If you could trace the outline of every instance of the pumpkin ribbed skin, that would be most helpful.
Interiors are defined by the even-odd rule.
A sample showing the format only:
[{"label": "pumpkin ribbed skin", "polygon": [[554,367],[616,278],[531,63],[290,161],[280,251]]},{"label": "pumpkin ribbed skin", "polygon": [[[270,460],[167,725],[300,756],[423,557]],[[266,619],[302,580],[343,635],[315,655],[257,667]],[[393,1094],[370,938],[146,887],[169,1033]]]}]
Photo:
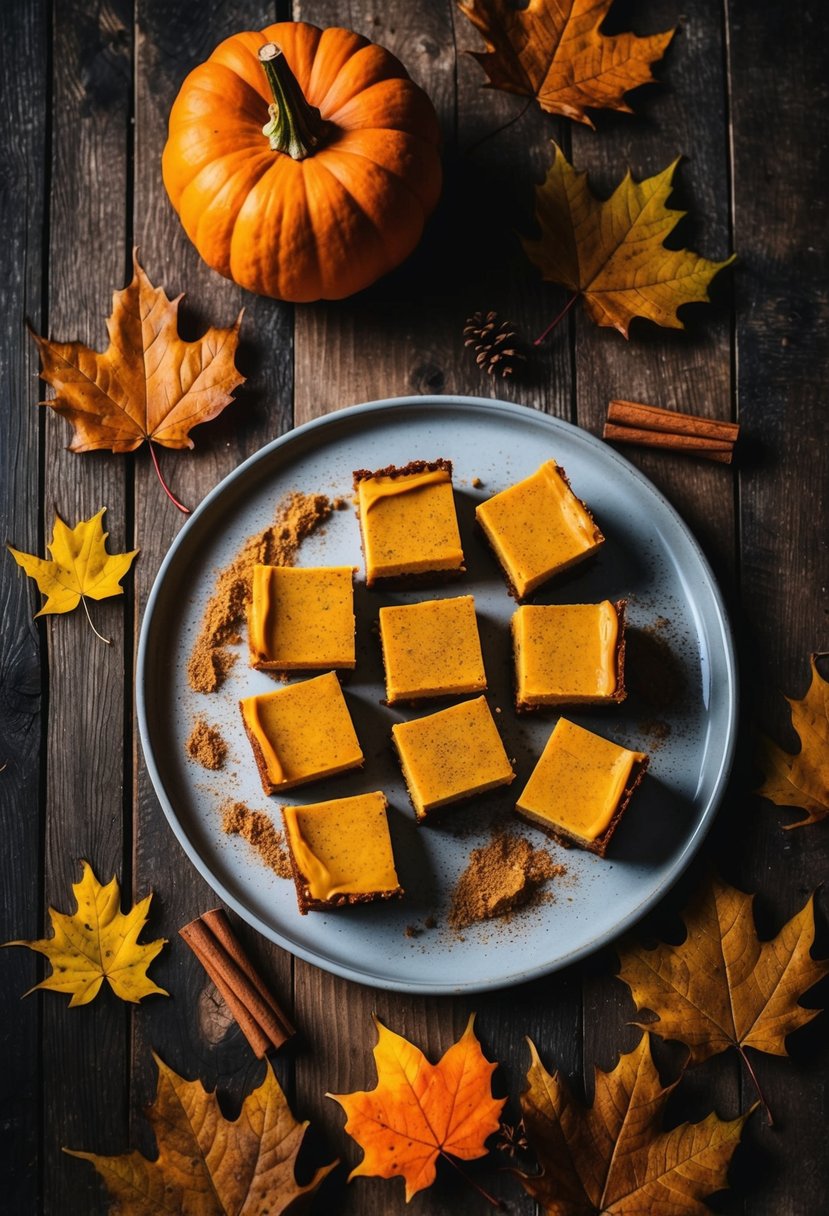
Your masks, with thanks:
[{"label": "pumpkin ribbed skin", "polygon": [[[295,302],[343,298],[361,290],[404,260],[414,249],[440,192],[439,128],[433,105],[392,54],[351,31],[287,22],[229,37],[186,78],[172,108],[162,163],[164,185],[190,239],[208,265],[253,292]],[[272,98],[258,55],[259,48],[268,41],[279,45],[307,100],[331,126],[323,145],[302,161],[272,149],[262,131]]]}]

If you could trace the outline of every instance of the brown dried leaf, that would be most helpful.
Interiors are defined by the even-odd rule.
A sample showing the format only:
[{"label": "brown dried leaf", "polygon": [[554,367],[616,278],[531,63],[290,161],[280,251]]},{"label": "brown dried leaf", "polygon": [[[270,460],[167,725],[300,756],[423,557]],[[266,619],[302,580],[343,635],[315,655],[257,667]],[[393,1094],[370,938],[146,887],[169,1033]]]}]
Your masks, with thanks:
[{"label": "brown dried leaf", "polygon": [[820,676],[816,666],[817,654],[811,654],[810,661],[812,676],[809,690],[802,700],[786,698],[791,708],[791,721],[801,743],[801,750],[794,754],[786,752],[771,740],[763,736],[759,749],[758,762],[766,777],[756,793],[778,805],[799,807],[807,812],[806,817],[782,826],[789,829],[818,822],[829,816],[829,683]]},{"label": "brown dried leaf", "polygon": [[716,263],[688,250],[668,250],[662,244],[685,213],[666,207],[678,160],[654,176],[637,183],[628,172],[608,200],[598,200],[590,190],[586,173],[574,170],[559,147],[554,143],[555,156],[544,183],[536,188],[536,218],[541,231],[540,240],[523,240],[525,251],[547,281],[557,283],[583,297],[587,313],[597,325],[614,327],[627,338],[633,317],[644,317],[663,327],[684,328],[676,312],[683,304],[708,301],[708,288],[713,277],[734,258]]},{"label": "brown dried leaf", "polygon": [[611,1073],[596,1070],[594,1104],[587,1107],[573,1098],[564,1079],[546,1072],[532,1043],[528,1087],[521,1100],[528,1139],[541,1167],[540,1175],[517,1174],[526,1190],[540,1203],[544,1216],[587,1216],[594,1215],[633,1216],[651,1212],[660,1216],[705,1216],[709,1211],[703,1199],[725,1186],[728,1165],[748,1115],[724,1122],[712,1113],[696,1124],[682,1124],[666,1132],[661,1129],[664,1107],[674,1085],[663,1088],[651,1057],[648,1035],[643,1035],[636,1049],[621,1057]]},{"label": "brown dried leaf", "polygon": [[233,390],[245,381],[234,364],[242,313],[231,328],[209,327],[202,338],[189,343],[178,336],[178,308],[182,295],[170,301],[162,288],[154,287],[133,253],[134,277],[126,288],[113,294],[113,311],[107,323],[111,344],[102,354],[78,342],[54,342],[34,334],[42,358],[42,377],[56,389],[56,396],[45,403],[68,420],[75,431],[69,449],[75,453],[103,449],[124,453],[137,449],[145,440],[175,449],[192,448],[191,428],[216,417],[231,402]]},{"label": "brown dried leaf", "polygon": [[624,93],[653,80],[650,65],[661,57],[674,34],[673,30],[643,38],[627,33],[609,37],[599,32],[613,0],[532,0],[523,8],[508,0],[461,0],[460,9],[483,36],[488,52],[473,54],[489,76],[491,86],[537,99],[541,108],[593,126],[585,108],[607,108],[630,113],[631,107],[624,101]]},{"label": "brown dried leaf", "polygon": [[269,1213],[273,1216],[299,1216],[336,1162],[318,1169],[308,1184],[298,1185],[295,1176],[296,1159],[308,1124],[295,1121],[269,1062],[261,1085],[245,1098],[238,1119],[230,1122],[223,1117],[214,1093],[206,1092],[200,1081],[185,1081],[155,1056],[159,1071],[156,1097],[147,1114],[158,1144],[158,1158],[151,1162],[137,1152],[111,1157],[65,1149],[68,1154],[90,1161],[104,1180],[121,1216],[160,1216],[164,1213],[196,1213],[200,1216],[224,1216],[228,1213]]}]

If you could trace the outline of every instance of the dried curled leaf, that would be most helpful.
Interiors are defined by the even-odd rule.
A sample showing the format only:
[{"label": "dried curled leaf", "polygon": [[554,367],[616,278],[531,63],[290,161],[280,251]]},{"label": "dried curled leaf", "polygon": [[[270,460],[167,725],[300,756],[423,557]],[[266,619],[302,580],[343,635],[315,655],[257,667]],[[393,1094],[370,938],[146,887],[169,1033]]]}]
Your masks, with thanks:
[{"label": "dried curled leaf", "polygon": [[768,942],[758,940],[752,910],[753,897],[714,879],[700,890],[685,912],[687,939],[679,946],[662,944],[651,950],[632,945],[622,951],[620,977],[630,988],[639,1012],[647,1008],[657,1014],[659,1021],[647,1024],[647,1029],[665,1039],[676,1039],[688,1046],[693,1062],[702,1061],[731,1047],[755,1049],[772,1055],[786,1055],[785,1036],[812,1020],[819,1011],[803,1008],[797,1000],[829,971],[829,962],[811,959],[815,933],[813,898]]},{"label": "dried curled leaf", "polygon": [[538,240],[523,239],[525,251],[547,281],[557,283],[582,296],[589,316],[597,325],[617,328],[627,339],[632,318],[643,317],[663,327],[684,328],[676,312],[683,304],[708,301],[708,288],[713,277],[734,258],[716,263],[688,250],[667,250],[662,243],[685,213],[665,206],[678,160],[654,176],[637,183],[628,172],[608,200],[598,200],[589,189],[587,173],[575,171],[555,142],[555,157],[544,182],[536,188],[536,218],[542,234]]},{"label": "dried curled leaf", "polygon": [[178,308],[182,295],[170,301],[162,288],[154,287],[133,253],[134,275],[128,287],[113,294],[113,310],[107,324],[111,344],[101,354],[78,342],[57,343],[34,334],[42,358],[41,376],[56,390],[56,396],[45,403],[69,421],[74,431],[70,451],[81,452],[104,449],[120,453],[134,451],[146,440],[174,449],[193,448],[190,428],[214,418],[230,403],[233,390],[245,381],[234,364],[242,313],[231,328],[209,327],[202,338],[189,343],[178,336]]},{"label": "dried curled leaf", "polygon": [[703,1198],[724,1187],[728,1166],[748,1115],[724,1122],[712,1113],[696,1124],[682,1124],[667,1131],[661,1129],[665,1104],[676,1083],[663,1089],[651,1056],[648,1036],[644,1034],[635,1050],[621,1057],[612,1072],[596,1070],[594,1105],[587,1106],[573,1098],[564,1079],[546,1072],[532,1043],[528,1087],[521,1100],[527,1136],[541,1167],[540,1175],[517,1174],[526,1190],[539,1202],[546,1216],[586,1216],[606,1213],[615,1216],[641,1216],[642,1212],[670,1216],[703,1216],[710,1211]]},{"label": "dried curled leaf", "polygon": [[460,9],[483,36],[488,52],[472,53],[487,73],[492,86],[536,99],[542,109],[593,126],[585,108],[605,108],[631,112],[623,96],[630,90],[652,81],[651,65],[661,58],[675,31],[671,30],[644,38],[628,33],[608,37],[599,32],[613,0],[532,0],[523,8],[508,0],[461,0]]},{"label": "dried curled leaf", "polygon": [[496,1066],[485,1059],[473,1030],[474,1014],[459,1041],[449,1048],[437,1065],[432,1065],[419,1049],[375,1020],[379,1038],[374,1050],[379,1085],[372,1091],[361,1091],[346,1095],[328,1094],[344,1108],[347,1118],[345,1129],[364,1149],[364,1158],[348,1178],[367,1175],[388,1178],[399,1175],[406,1180],[406,1202],[417,1192],[431,1185],[435,1179],[437,1158],[442,1154],[469,1161],[486,1155],[485,1140],[497,1129],[505,1100],[491,1097],[491,1076]]},{"label": "dried curled leaf", "polygon": [[269,1214],[273,1216],[298,1216],[337,1162],[321,1167],[306,1185],[298,1185],[295,1176],[296,1159],[308,1124],[295,1121],[269,1062],[262,1085],[246,1097],[236,1121],[225,1120],[214,1094],[206,1092],[200,1081],[186,1081],[155,1056],[159,1072],[156,1097],[147,1115],[156,1137],[158,1158],[151,1162],[137,1152],[109,1157],[66,1149],[69,1155],[90,1161],[103,1179],[122,1216],[158,1216],[163,1213],[196,1213],[200,1216],[224,1216],[228,1213]]},{"label": "dried curled leaf", "polygon": [[101,508],[94,516],[70,529],[56,514],[51,543],[47,546],[52,559],[44,559],[9,547],[9,551],[28,576],[36,580],[39,590],[48,598],[36,615],[71,612],[85,596],[97,600],[124,594],[119,582],[128,571],[138,551],[110,555],[106,549],[107,533],[103,531],[102,518],[107,508]]},{"label": "dried curled leaf", "polygon": [[169,995],[146,975],[146,969],[167,942],[163,939],[140,945],[137,940],[145,925],[152,896],[148,895],[125,914],[120,911],[120,887],[114,876],[106,886],[100,885],[87,861],[83,863],[82,881],[72,885],[78,907],[71,915],[48,909],[54,933],[50,938],[31,941],[13,941],[4,944],[25,946],[44,955],[52,965],[52,973],[32,989],[47,989],[71,994],[70,1007],[90,1003],[106,979],[116,996],[123,1000],[135,1003],[153,993]]},{"label": "dried curled leaf", "polygon": [[829,683],[820,676],[816,666],[817,654],[811,654],[810,661],[812,675],[809,690],[802,700],[786,698],[791,708],[792,725],[801,743],[801,750],[794,754],[786,752],[771,740],[763,736],[758,755],[758,762],[766,777],[756,793],[778,805],[799,807],[807,812],[806,817],[784,826],[788,829],[819,822],[829,814]]}]

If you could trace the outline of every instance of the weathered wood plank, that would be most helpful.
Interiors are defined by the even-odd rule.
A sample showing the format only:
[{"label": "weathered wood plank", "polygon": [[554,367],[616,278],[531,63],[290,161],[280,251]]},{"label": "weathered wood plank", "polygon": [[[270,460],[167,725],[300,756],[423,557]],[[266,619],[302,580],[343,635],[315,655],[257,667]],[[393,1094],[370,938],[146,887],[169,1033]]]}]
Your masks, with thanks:
[{"label": "weathered wood plank", "polygon": [[[221,418],[194,432],[195,450],[185,452],[159,451],[163,469],[178,497],[192,508],[235,466],[291,424],[292,318],[289,307],[249,295],[207,268],[189,242],[169,202],[161,178],[160,163],[170,109],[185,75],[223,39],[238,30],[261,27],[272,22],[274,5],[263,0],[208,3],[196,14],[188,0],[140,0],[136,7],[136,143],[134,201],[135,232],[145,266],[155,282],[164,284],[169,294],[188,292],[182,311],[182,332],[192,339],[210,323],[229,324],[242,306],[246,308],[238,364],[250,378]],[[171,944],[158,963],[158,979],[174,998],[150,1002],[136,1027],[133,1048],[132,1143],[148,1144],[142,1109],[156,1089],[150,1047],[175,1069],[197,1077],[235,1102],[258,1080],[261,1069],[235,1025],[217,1039],[212,1022],[203,1020],[203,997],[209,986],[203,970],[177,935],[179,927],[218,902],[176,843],[155,796],[144,765],[136,728],[135,827],[134,881],[137,895],[151,888],[156,892],[158,924]],[[142,553],[137,582],[137,628],[157,569],[184,518],[163,495],[145,450],[135,460],[135,536]],[[287,1006],[292,992],[292,959],[241,924],[237,931]],[[283,1082],[290,1082],[290,1067],[279,1066]]]},{"label": "weathered wood plank", "polygon": [[[571,133],[571,159],[578,170],[589,169],[593,188],[606,195],[630,168],[637,179],[655,174],[681,154],[684,158],[677,174],[672,204],[691,211],[676,240],[715,259],[729,253],[728,176],[721,6],[714,0],[701,0],[680,16],[678,32],[655,74],[662,83],[638,91],[631,98],[636,115],[595,114],[597,133],[574,124]],[[574,309],[578,422],[600,435],[609,400],[618,396],[726,419],[732,416],[729,284],[715,288],[715,305],[684,309],[685,331],[668,331],[634,320],[629,343],[613,330],[596,328],[577,304]],[[621,452],[657,485],[689,524],[712,563],[726,595],[734,593],[735,532],[733,515],[734,475],[728,468],[669,454],[624,447]],[[630,1050],[639,1035],[626,1025],[633,1009],[625,988],[612,979],[613,951],[585,966],[585,1084],[592,1089],[593,1067],[612,1068],[620,1050]],[[633,30],[641,35],[669,28],[678,21],[676,7],[670,3],[614,5],[611,30]],[[728,1060],[714,1074],[705,1111],[716,1105],[722,1114],[732,1116],[739,1110],[738,1071]],[[668,900],[664,911],[649,919],[654,932],[662,932],[677,901]],[[697,867],[693,881],[701,881],[705,873]]]},{"label": "weathered wood plank", "polygon": [[516,112],[516,99],[478,88],[483,75],[469,56],[456,53],[455,45],[473,49],[478,35],[449,1],[433,5],[391,4],[379,15],[371,5],[333,3],[329,0],[296,0],[294,16],[322,26],[340,25],[355,29],[395,53],[435,105],[444,138],[444,191],[417,250],[401,268],[348,302],[299,307],[296,318],[296,423],[359,401],[419,393],[463,393],[484,396],[503,396],[555,412],[569,409],[569,357],[541,351],[530,375],[506,384],[479,371],[461,338],[464,322],[473,311],[495,308],[530,336],[535,325],[536,277],[520,250],[514,229],[526,224],[531,180],[538,169],[540,145],[508,132],[471,149],[486,132],[493,131]]},{"label": "weathered wood plank", "polygon": [[[112,289],[125,283],[130,120],[132,6],[125,0],[96,7],[71,2],[55,6],[53,34],[53,147],[50,208],[49,331],[52,336],[82,340],[100,349],[107,344],[103,318],[109,310]],[[80,859],[88,859],[102,882],[114,874],[127,878],[125,898],[129,898],[129,873],[124,871],[125,629],[126,598],[94,604],[94,620],[113,645],[105,647],[92,633],[82,612],[48,620],[50,686],[46,785],[45,902],[62,909],[72,908],[71,884],[80,877]],[[91,1169],[61,1153],[62,1146],[117,1152],[125,1137],[128,1070],[126,1008],[107,991],[88,1007],[68,1012],[65,999],[53,997],[43,1004],[44,1199],[45,1211],[81,1216],[99,1209],[102,1188]],[[106,506],[111,550],[129,548],[124,458],[107,454],[78,457],[64,450],[70,435],[64,421],[50,412],[45,416],[46,452],[43,504],[48,536],[54,508],[72,524]]]},{"label": "weathered wood plank", "polygon": [[[434,101],[445,133],[445,193],[421,245],[405,267],[347,303],[298,307],[295,330],[295,419],[300,422],[356,401],[403,394],[455,392],[508,397],[567,417],[570,412],[570,351],[544,352],[529,377],[514,383],[490,379],[477,369],[460,336],[465,319],[473,310],[495,308],[530,334],[540,323],[539,288],[511,230],[522,216],[526,227],[531,178],[539,163],[541,140],[511,143],[495,137],[467,155],[466,149],[513,114],[516,100],[480,91],[481,76],[473,61],[455,53],[455,38],[470,48],[476,45],[475,31],[464,22],[457,28],[454,6],[389,5],[382,14],[356,2],[345,6],[306,0],[294,7],[295,16],[322,25],[337,24],[353,28],[394,51]],[[329,1138],[350,1165],[360,1154],[342,1132],[343,1114],[322,1098],[325,1091],[343,1092],[374,1085],[371,1012],[415,1042],[434,1060],[462,1033],[471,1009],[477,1011],[476,1029],[489,1056],[506,1063],[496,1076],[497,1092],[517,1094],[527,1062],[523,1036],[531,1033],[548,1059],[573,1072],[580,1066],[579,1022],[581,1002],[577,977],[572,972],[510,993],[453,1000],[376,992],[336,979],[296,961],[296,992],[312,1050],[297,1061],[298,1110],[329,1131]],[[338,1210],[369,1216],[387,1212],[400,1200],[401,1184],[362,1178],[338,1197]],[[417,1197],[420,1211],[483,1213],[487,1205],[475,1192],[445,1171],[439,1188]],[[534,1205],[512,1180],[472,1167],[489,1188],[509,1198],[512,1212],[530,1213]],[[507,1117],[517,1118],[514,1101]]]},{"label": "weathered wood plank", "polygon": [[[48,5],[16,3],[0,8],[0,78],[6,81],[5,120],[0,131],[5,188],[0,193],[0,328],[0,380],[3,384],[0,456],[0,512],[4,540],[25,551],[40,552],[40,508],[38,489],[40,419],[37,410],[36,354],[25,328],[25,318],[38,326],[43,322],[44,206],[49,133],[47,76],[49,20]],[[32,619],[40,600],[32,585],[4,553],[0,591],[0,737],[3,741],[0,762],[0,820],[4,832],[0,861],[0,940],[31,939],[40,935],[43,904],[38,880],[42,822],[40,787],[42,677],[39,629]],[[37,981],[39,968],[35,955],[17,948],[1,952],[0,963],[0,1049],[3,1061],[0,1124],[4,1130],[0,1152],[0,1190],[10,1210],[34,1212],[37,1204],[39,1143],[39,999],[33,996],[21,1004],[21,998]]]},{"label": "weathered wood plank", "polygon": [[[829,168],[823,112],[829,60],[819,9],[807,5],[794,19],[784,10],[728,0],[728,58],[732,115],[734,240],[741,255],[736,281],[736,345],[737,395],[740,421],[753,440],[757,459],[740,477],[741,587],[744,624],[742,651],[746,708],[780,739],[787,738],[787,713],[780,693],[802,696],[808,682],[807,654],[829,645],[826,592],[829,449],[824,393],[829,354],[829,299],[825,270],[826,196],[816,184],[826,180]],[[792,1060],[757,1058],[756,1067],[777,1123],[772,1131],[755,1119],[751,1138],[763,1170],[763,1185],[752,1190],[751,1211],[759,1216],[806,1216],[825,1207],[829,1189],[829,1169],[824,1140],[828,1056],[824,1034],[809,1028],[791,1040]],[[748,798],[736,827],[738,844],[729,874],[744,889],[760,891],[758,911],[766,934],[776,930],[826,877],[829,848],[826,831],[814,827],[785,833],[780,826],[797,816]],[[825,929],[826,894],[818,894]],[[752,1101],[752,1090],[745,1085],[745,1103]],[[820,954],[828,953],[825,933]]]}]

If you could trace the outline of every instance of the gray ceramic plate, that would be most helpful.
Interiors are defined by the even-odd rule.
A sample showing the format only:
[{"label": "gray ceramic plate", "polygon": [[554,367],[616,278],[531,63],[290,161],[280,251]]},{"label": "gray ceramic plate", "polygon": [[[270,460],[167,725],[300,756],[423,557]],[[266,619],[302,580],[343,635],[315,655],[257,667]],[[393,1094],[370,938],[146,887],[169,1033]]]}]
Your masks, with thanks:
[{"label": "gray ceramic plate", "polygon": [[[567,423],[510,403],[457,397],[417,397],[359,405],[312,422],[271,443],[238,468],[207,496],[170,548],[148,602],[138,653],[138,715],[148,768],[168,820],[190,860],[222,899],[262,933],[298,956],[340,975],[375,986],[424,993],[451,993],[512,985],[567,965],[621,933],[663,895],[689,862],[712,821],[730,769],[735,735],[736,685],[732,642],[719,593],[706,561],[682,521],[651,484],[611,448]],[[426,592],[378,595],[357,585],[358,667],[344,689],[366,757],[366,770],[295,790],[299,804],[381,788],[387,793],[395,854],[406,897],[400,902],[299,916],[293,884],[274,876],[241,840],[221,832],[219,806],[230,797],[278,817],[277,800],[264,796],[237,709],[239,696],[274,689],[270,676],[250,670],[243,653],[223,689],[207,697],[190,691],[185,666],[217,570],[232,561],[245,538],[267,526],[282,495],[295,489],[351,498],[352,470],[438,457],[451,458],[468,571],[465,581]],[[488,841],[494,824],[510,822],[514,803],[555,722],[554,715],[517,719],[511,708],[509,620],[514,608],[494,559],[472,526],[475,503],[531,473],[549,456],[563,465],[577,494],[589,504],[608,539],[599,556],[539,593],[538,603],[629,599],[630,669],[651,691],[632,695],[623,705],[570,716],[588,727],[651,754],[651,768],[603,860],[579,850],[562,851],[537,830],[514,821],[516,829],[566,863],[567,875],[553,884],[550,901],[456,934],[447,925],[451,891],[473,848]],[[475,594],[489,682],[489,699],[519,777],[512,787],[449,809],[435,826],[417,828],[390,745],[391,723],[413,715],[382,706],[382,667],[374,624],[380,604],[469,592]],[[301,548],[302,564],[361,564],[357,520],[350,509],[341,511]],[[198,713],[219,727],[229,744],[229,762],[221,773],[208,772],[188,759],[184,744]]]}]

